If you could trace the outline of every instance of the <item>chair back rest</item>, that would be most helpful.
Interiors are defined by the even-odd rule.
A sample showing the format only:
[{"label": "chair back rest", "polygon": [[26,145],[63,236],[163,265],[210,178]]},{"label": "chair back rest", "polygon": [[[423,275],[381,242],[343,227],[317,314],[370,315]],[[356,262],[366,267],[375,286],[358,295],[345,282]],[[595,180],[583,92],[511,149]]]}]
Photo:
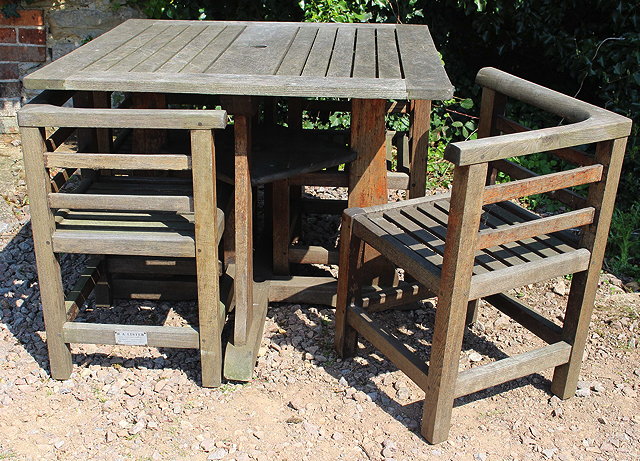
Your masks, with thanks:
[{"label": "chair back rest", "polygon": [[[127,173],[143,170],[170,171],[191,171],[196,162],[214,163],[212,129],[225,129],[227,122],[226,112],[221,110],[128,109],[113,108],[73,108],[61,106],[74,94],[66,92],[49,92],[45,91],[18,112],[18,121],[25,138],[40,144],[39,148],[25,150],[30,153],[41,152],[36,160],[46,177],[50,179],[52,171],[57,171],[52,178],[47,199],[50,209],[79,209],[164,211],[191,214],[194,210],[190,181],[177,178],[175,187],[171,194],[155,193],[138,194],[125,192],[128,180]],[[88,128],[100,130],[120,129],[161,129],[190,131],[192,154],[143,153],[139,154],[104,152],[63,151],[59,148],[74,131]],[[120,193],[100,193],[84,194],[96,177],[96,172],[105,168],[125,173],[112,178],[123,185]],[[61,190],[80,169],[83,173],[80,182],[71,193],[62,193]],[[202,145],[203,138],[206,144],[212,144],[208,152],[194,149],[194,145]],[[210,176],[215,174],[215,162],[213,168],[204,168]],[[47,136],[45,127],[56,127],[55,131]],[[154,178],[143,178],[135,180],[152,183]],[[195,159],[196,152],[209,158]],[[216,180],[213,175],[209,180]]]},{"label": "chair back rest", "polygon": [[[471,252],[545,234],[552,234],[574,228],[582,228],[583,232],[578,247],[593,250],[596,233],[606,239],[627,139],[631,129],[631,121],[627,118],[492,68],[480,70],[476,80],[483,88],[478,139],[450,144],[445,151],[445,158],[455,164],[450,216],[449,233],[473,233],[473,238],[463,239]],[[474,234],[471,229],[478,230],[481,225],[482,207],[519,198],[542,193],[551,193],[552,197],[561,201],[571,209],[556,215],[480,230]],[[519,101],[560,117],[569,123],[551,127],[531,130],[507,118],[504,113],[507,97]],[[539,175],[507,159],[547,151],[575,168],[554,173]],[[567,188],[590,184],[586,198]],[[512,180],[504,183],[494,184],[498,170],[506,173]],[[592,144],[593,151],[591,155],[576,147]],[[447,237],[447,241],[460,243],[460,239]]]}]

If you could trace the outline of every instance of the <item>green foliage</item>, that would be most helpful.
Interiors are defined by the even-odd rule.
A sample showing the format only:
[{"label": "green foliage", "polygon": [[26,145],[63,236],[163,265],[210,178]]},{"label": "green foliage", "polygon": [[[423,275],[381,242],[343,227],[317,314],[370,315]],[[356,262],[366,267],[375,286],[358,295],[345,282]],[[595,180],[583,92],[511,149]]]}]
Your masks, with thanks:
[{"label": "green foliage", "polygon": [[220,0],[212,2],[201,0],[127,0],[128,4],[137,7],[146,15],[151,18],[164,19],[188,19],[213,20],[217,19],[240,20],[283,20],[298,21],[303,19],[303,12],[295,2],[284,0]]},{"label": "green foliage", "polygon": [[609,269],[613,272],[619,274],[625,274],[640,280],[640,201],[635,201],[628,211],[623,211],[619,209],[614,210],[608,242],[608,254],[610,255],[606,263]]}]

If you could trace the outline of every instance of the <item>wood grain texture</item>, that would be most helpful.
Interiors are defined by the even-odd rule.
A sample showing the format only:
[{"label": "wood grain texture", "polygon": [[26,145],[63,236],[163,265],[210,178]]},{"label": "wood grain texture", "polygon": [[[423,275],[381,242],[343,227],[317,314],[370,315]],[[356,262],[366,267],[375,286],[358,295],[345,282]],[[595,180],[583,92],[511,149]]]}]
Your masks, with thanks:
[{"label": "wood grain texture", "polygon": [[626,138],[600,142],[596,147],[596,161],[604,165],[605,169],[603,180],[590,186],[586,203],[596,208],[596,219],[583,233],[580,244],[591,251],[591,257],[588,266],[584,268],[584,272],[574,273],[568,300],[562,334],[563,339],[573,346],[568,364],[555,368],[551,389],[554,394],[563,399],[573,396],[576,389],[594,303],[610,225],[615,203],[615,198],[622,167],[626,145]]},{"label": "wood grain texture", "polygon": [[102,91],[213,94],[237,94],[240,87],[243,94],[269,96],[295,96],[400,99],[449,99],[453,91],[426,26],[383,24],[334,24],[249,22],[243,21],[177,21],[129,20],[59,62],[54,62],[26,77],[25,86],[35,89],[72,89]]},{"label": "wood grain texture", "polygon": [[198,111],[194,110],[168,109],[96,109],[70,108],[45,105],[27,105],[18,112],[18,119],[20,126],[30,127],[50,126],[84,128],[128,128],[151,129],[221,129],[226,127],[227,123],[226,112],[219,110]]},{"label": "wood grain texture", "polygon": [[191,169],[191,157],[186,155],[178,154],[156,154],[152,155],[120,154],[82,153],[59,152],[48,152],[44,154],[46,168],[63,168],[72,167],[77,168],[98,169],[165,170],[183,171]]},{"label": "wood grain texture", "polygon": [[415,100],[410,102],[410,134],[409,177],[408,194],[410,198],[423,197],[426,192],[426,176],[429,140],[431,105],[431,101],[421,100]]},{"label": "wood grain texture", "polygon": [[54,379],[66,380],[70,377],[72,369],[72,359],[70,349],[63,336],[62,329],[67,317],[61,274],[61,269],[52,244],[52,236],[55,229],[55,221],[54,216],[47,203],[47,195],[50,189],[50,177],[44,166],[43,157],[46,147],[39,128],[29,127],[20,127],[26,177],[31,209],[31,224],[34,242],[34,246],[45,326],[47,337],[46,341],[48,350],[51,375]]},{"label": "wood grain texture", "polygon": [[185,348],[196,349],[200,346],[198,341],[199,335],[197,331],[191,327],[156,326],[140,325],[125,325],[90,323],[74,322],[66,322],[62,329],[62,334],[65,341],[69,343],[98,344],[116,345],[115,336],[116,331],[135,332],[141,332],[146,333],[148,347],[154,347]]},{"label": "wood grain texture", "polygon": [[498,360],[489,364],[468,369],[460,373],[455,386],[455,397],[466,395],[524,376],[566,363],[569,358],[571,346],[565,342],[560,341],[553,344],[545,346],[535,350],[522,353],[516,356]]},{"label": "wood grain texture", "polygon": [[479,297],[469,297],[473,265],[473,250],[475,246],[476,234],[469,229],[478,229],[480,221],[482,193],[487,172],[487,163],[465,167],[455,168],[446,243],[439,289],[438,307],[435,320],[434,331],[421,430],[422,435],[432,443],[438,443],[447,439],[449,431],[461,347],[468,301]]},{"label": "wood grain texture", "polygon": [[207,387],[216,387],[221,384],[222,374],[222,325],[224,320],[220,315],[220,289],[218,267],[218,236],[221,232],[216,223],[225,221],[217,216],[222,212],[217,209],[215,151],[213,133],[209,130],[191,130],[191,151],[193,162],[193,181],[195,232],[195,250],[198,297],[199,334],[202,375],[202,386]]},{"label": "wood grain texture", "polygon": [[235,255],[236,268],[235,287],[236,304],[235,315],[234,338],[233,343],[238,346],[246,345],[253,314],[253,258],[252,193],[250,171],[251,137],[251,118],[243,114],[235,114],[234,130],[235,134]]},{"label": "wood grain texture", "polygon": [[289,249],[291,241],[290,218],[290,203],[289,184],[287,180],[275,181],[272,185],[272,218],[273,246],[272,250],[273,264],[273,270],[274,274],[281,275],[289,274]]},{"label": "wood grain texture", "polygon": [[445,158],[457,165],[466,165],[553,150],[629,136],[632,122],[627,118],[516,77],[496,69],[486,68],[480,71],[476,79],[479,84],[553,114],[566,118],[571,124],[494,137],[473,140],[450,144],[445,151]]},{"label": "wood grain texture", "polygon": [[549,216],[528,222],[515,224],[504,228],[482,230],[478,233],[475,249],[482,249],[489,248],[543,234],[549,234],[563,230],[584,226],[593,222],[595,211],[593,207],[581,209],[559,214],[560,215]]},{"label": "wood grain texture", "polygon": [[556,190],[599,181],[601,179],[603,169],[602,165],[592,165],[561,172],[498,184],[485,188],[483,195],[483,204],[489,204]]}]

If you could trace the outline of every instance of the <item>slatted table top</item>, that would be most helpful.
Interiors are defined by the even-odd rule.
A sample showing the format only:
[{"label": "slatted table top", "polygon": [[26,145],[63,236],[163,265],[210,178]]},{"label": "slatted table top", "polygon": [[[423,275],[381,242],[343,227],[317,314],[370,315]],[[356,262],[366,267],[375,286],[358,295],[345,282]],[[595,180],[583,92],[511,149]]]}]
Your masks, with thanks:
[{"label": "slatted table top", "polygon": [[420,25],[372,24],[334,24],[212,21],[174,21],[131,19],[76,50],[26,77],[23,82],[27,88],[36,89],[181,93],[280,96],[410,99],[442,100],[452,97],[453,88],[446,74],[427,27]]}]

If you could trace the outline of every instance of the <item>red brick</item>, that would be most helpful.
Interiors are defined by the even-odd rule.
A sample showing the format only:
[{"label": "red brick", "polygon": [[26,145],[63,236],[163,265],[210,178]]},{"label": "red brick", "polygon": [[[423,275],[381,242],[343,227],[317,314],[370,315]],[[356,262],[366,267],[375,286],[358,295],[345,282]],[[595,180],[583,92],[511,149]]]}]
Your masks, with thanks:
[{"label": "red brick", "polygon": [[46,59],[46,48],[43,46],[15,46],[9,45],[7,46],[0,46],[0,61],[21,62],[44,62]]},{"label": "red brick", "polygon": [[15,43],[16,41],[16,35],[15,28],[1,27],[0,28],[0,43]]},{"label": "red brick", "polygon": [[15,81],[11,82],[3,82],[0,86],[0,98],[9,98],[20,97],[21,93],[21,88],[22,86],[19,81]]},{"label": "red brick", "polygon": [[18,63],[0,63],[0,80],[10,80],[19,78],[18,67]]},{"label": "red brick", "polygon": [[45,29],[30,29],[20,28],[18,32],[19,39],[20,43],[28,44],[45,45],[46,39]]},{"label": "red brick", "polygon": [[33,9],[29,9],[25,10],[18,10],[20,17],[7,18],[0,14],[0,25],[25,26],[40,26],[44,25],[43,16],[43,10]]}]

